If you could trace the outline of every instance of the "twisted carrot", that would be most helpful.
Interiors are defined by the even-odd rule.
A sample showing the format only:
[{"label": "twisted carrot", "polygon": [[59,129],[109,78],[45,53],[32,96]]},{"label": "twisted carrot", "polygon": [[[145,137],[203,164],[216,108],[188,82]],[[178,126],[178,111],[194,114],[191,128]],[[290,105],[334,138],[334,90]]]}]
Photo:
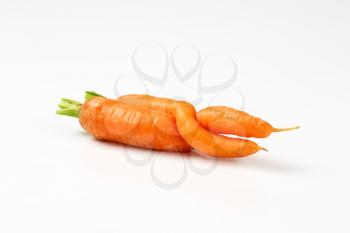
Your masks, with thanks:
[{"label": "twisted carrot", "polygon": [[227,158],[248,156],[255,153],[260,150],[266,150],[266,149],[249,140],[234,138],[230,138],[225,136],[217,135],[202,128],[197,121],[196,116],[196,112],[193,106],[189,102],[180,101],[164,98],[159,98],[147,95],[126,95],[118,98],[119,101],[136,106],[143,106],[153,110],[156,110],[165,112],[175,116],[176,124],[180,134],[189,145],[201,152],[217,157],[223,157]]},{"label": "twisted carrot", "polygon": [[158,150],[177,151],[189,151],[193,148],[199,151],[215,157],[224,158],[244,157],[265,149],[259,146],[254,142],[244,139],[226,137],[218,134],[233,134],[246,137],[266,137],[273,132],[279,132],[293,129],[298,127],[282,129],[274,128],[268,123],[247,113],[230,108],[221,106],[215,106],[204,109],[197,113],[194,107],[188,102],[164,98],[160,98],[147,95],[128,95],[119,97],[117,100],[108,99],[94,92],[86,92],[86,100],[84,104],[68,99],[63,99],[59,106],[62,109],[57,111],[58,114],[73,116],[79,118],[81,126],[98,139],[112,141],[134,146]]}]

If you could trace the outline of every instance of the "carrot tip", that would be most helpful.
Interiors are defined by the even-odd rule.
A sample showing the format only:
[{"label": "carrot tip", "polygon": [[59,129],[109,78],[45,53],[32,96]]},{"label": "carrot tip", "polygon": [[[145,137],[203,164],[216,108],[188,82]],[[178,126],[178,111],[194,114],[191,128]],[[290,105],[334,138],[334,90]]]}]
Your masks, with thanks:
[{"label": "carrot tip", "polygon": [[260,147],[260,150],[268,151],[266,148],[262,147]]},{"label": "carrot tip", "polygon": [[273,128],[273,132],[280,132],[292,130],[298,129],[301,127],[299,126],[293,126],[295,127],[283,128]]}]

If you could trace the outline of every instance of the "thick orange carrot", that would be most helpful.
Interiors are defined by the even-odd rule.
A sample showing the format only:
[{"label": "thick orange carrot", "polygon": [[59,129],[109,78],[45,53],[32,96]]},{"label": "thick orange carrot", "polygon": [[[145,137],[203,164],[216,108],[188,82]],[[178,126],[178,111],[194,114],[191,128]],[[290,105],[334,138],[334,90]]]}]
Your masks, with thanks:
[{"label": "thick orange carrot", "polygon": [[[243,137],[247,137],[264,138],[269,136],[273,132],[280,132],[299,128],[300,127],[282,128],[274,128],[267,122],[259,118],[249,115],[248,113],[231,108],[222,106],[212,106],[199,111],[196,115],[197,121],[199,122],[200,126],[216,134],[231,134]],[[160,98],[144,95],[133,95],[120,96],[118,100],[124,103],[149,107],[150,109],[157,110],[164,110],[163,105],[167,105],[164,101],[160,101],[164,104],[159,103]]]},{"label": "thick orange carrot", "polygon": [[126,95],[118,98],[118,101],[137,106],[143,106],[153,110],[163,111],[170,114],[174,115],[175,117],[177,128],[180,134],[189,145],[201,152],[217,157],[233,158],[234,157],[242,157],[250,155],[260,150],[264,149],[253,142],[248,140],[235,138],[231,138],[219,135],[217,135],[206,130],[200,126],[196,119],[196,112],[194,107],[190,103],[164,98],[159,98],[147,95]]},{"label": "thick orange carrot", "polygon": [[158,150],[186,152],[192,149],[179,134],[172,116],[163,112],[149,110],[144,108],[125,104],[118,101],[101,97],[95,97],[81,105],[77,101],[72,102],[68,99],[63,99],[60,105],[62,109],[57,111],[58,114],[73,116],[78,117],[82,127],[98,139],[116,142],[139,147]]},{"label": "thick orange carrot", "polygon": [[249,115],[248,113],[231,108],[223,106],[212,106],[197,112],[197,119],[200,123],[202,127],[211,131],[211,132],[223,134],[232,134],[243,137],[247,137],[264,138],[269,136],[273,132],[278,132],[296,129],[300,127],[282,128],[275,128],[265,121],[259,118]]}]

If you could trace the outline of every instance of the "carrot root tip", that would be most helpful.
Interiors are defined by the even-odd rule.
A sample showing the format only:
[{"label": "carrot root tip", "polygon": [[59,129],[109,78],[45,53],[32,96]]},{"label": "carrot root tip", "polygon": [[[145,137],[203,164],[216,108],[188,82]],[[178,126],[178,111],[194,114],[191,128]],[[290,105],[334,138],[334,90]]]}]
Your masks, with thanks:
[{"label": "carrot root tip", "polygon": [[293,130],[298,129],[301,127],[299,126],[293,126],[295,127],[283,128],[273,128],[273,132],[281,132]]},{"label": "carrot root tip", "polygon": [[260,150],[268,151],[266,148],[262,147],[260,147]]}]

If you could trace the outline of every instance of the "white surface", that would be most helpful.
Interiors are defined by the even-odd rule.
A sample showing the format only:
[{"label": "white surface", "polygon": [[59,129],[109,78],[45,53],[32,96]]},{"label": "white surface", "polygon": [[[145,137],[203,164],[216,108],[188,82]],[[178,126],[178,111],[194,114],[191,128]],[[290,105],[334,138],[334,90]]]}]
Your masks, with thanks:
[{"label": "white surface", "polygon": [[[0,150],[0,232],[75,232],[94,233],[131,232],[316,232],[349,232],[350,228],[348,223],[350,163],[348,147],[349,117],[350,9],[349,1],[172,1],[28,1],[0,0],[0,73],[1,93]],[[154,39],[170,49],[183,41],[195,44],[204,55],[219,51],[233,56],[238,63],[239,73],[235,86],[244,93],[247,102],[246,110],[279,126],[302,125],[298,131],[274,135],[267,139],[258,141],[271,150],[240,160],[218,161],[214,172],[202,176],[190,171],[183,184],[176,189],[165,190],[155,185],[150,177],[150,166],[134,166],[127,161],[122,147],[95,141],[83,132],[76,120],[55,115],[56,104],[61,97],[81,99],[83,90],[94,89],[113,97],[113,84],[118,75],[131,70],[130,56],[137,44]],[[159,156],[161,166],[170,180],[177,176],[182,163],[181,156]],[[212,161],[198,158],[190,158],[196,166],[208,167]]]}]

